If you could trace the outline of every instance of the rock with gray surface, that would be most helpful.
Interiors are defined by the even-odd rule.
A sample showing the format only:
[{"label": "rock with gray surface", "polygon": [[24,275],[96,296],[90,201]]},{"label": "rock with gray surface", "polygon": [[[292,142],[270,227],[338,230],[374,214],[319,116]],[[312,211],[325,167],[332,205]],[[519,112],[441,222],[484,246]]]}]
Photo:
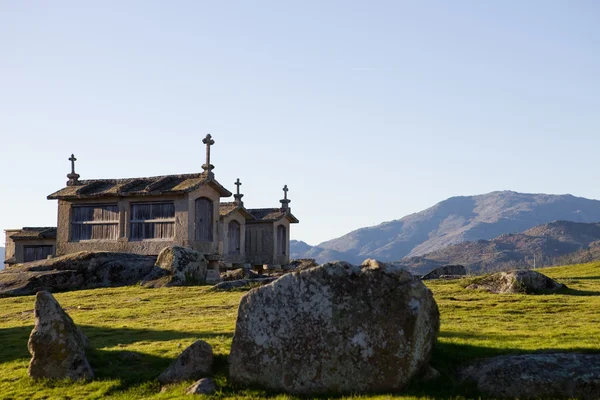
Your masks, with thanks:
[{"label": "rock with gray surface", "polygon": [[466,276],[466,270],[464,266],[460,265],[447,265],[435,269],[424,275],[421,279],[424,280],[439,279],[443,276]]},{"label": "rock with gray surface", "polygon": [[203,254],[191,249],[178,246],[171,246],[163,249],[158,256],[155,267],[144,279],[142,284],[147,287],[164,287],[206,284],[208,262]]},{"label": "rock with gray surface", "polygon": [[221,282],[213,286],[210,290],[223,291],[228,291],[234,289],[247,287],[252,286],[258,286],[267,284],[275,281],[279,277],[264,277],[266,278],[254,279],[245,279]]},{"label": "rock with gray surface", "polygon": [[600,398],[600,354],[562,353],[548,353],[546,354],[533,354],[501,356],[478,361],[463,369],[460,374],[463,380],[473,381],[477,386],[478,390],[487,395],[499,398],[561,398],[596,399]]},{"label": "rock with gray surface", "polygon": [[303,271],[287,274],[270,284],[252,290],[243,297],[239,307],[235,333],[229,359],[231,380],[237,384],[257,385],[274,390],[304,395],[332,393],[382,392],[402,389],[416,375],[426,370],[439,328],[439,311],[431,293],[423,283],[401,268],[367,259],[360,267],[343,262],[330,263]]},{"label": "rock with gray surface", "polygon": [[29,366],[28,373],[32,378],[37,379],[41,378],[83,380],[92,379],[94,374],[85,354],[85,350],[88,345],[88,340],[61,306],[49,292],[42,291],[37,293],[34,311],[35,319],[35,325],[28,342],[28,349],[32,356]]},{"label": "rock with gray surface", "polygon": [[476,289],[488,291],[492,293],[526,293],[530,294],[535,293],[552,292],[566,288],[566,285],[559,283],[548,277],[534,270],[515,270],[517,271],[501,272],[485,276],[478,279],[466,288],[469,289]]},{"label": "rock with gray surface", "polygon": [[220,276],[221,280],[224,282],[230,281],[234,281],[248,279],[248,280],[253,279],[257,279],[266,278],[267,276],[258,273],[249,269],[240,268],[233,270],[224,272]]},{"label": "rock with gray surface", "polygon": [[204,341],[198,340],[191,345],[180,354],[164,372],[159,375],[158,380],[161,384],[166,384],[178,382],[191,379],[197,379],[208,375],[212,373],[213,355],[212,347]]},{"label": "rock with gray surface", "polygon": [[154,268],[156,257],[126,253],[106,252],[79,252],[50,259],[15,265],[8,269],[0,271],[0,296],[32,295],[39,291],[48,291],[52,292],[69,290],[88,289],[103,287],[113,287],[131,285],[138,283]]},{"label": "rock with gray surface", "polygon": [[213,395],[217,390],[216,384],[212,378],[203,378],[196,382],[192,385],[186,389],[186,394],[189,395],[197,394],[202,395]]}]

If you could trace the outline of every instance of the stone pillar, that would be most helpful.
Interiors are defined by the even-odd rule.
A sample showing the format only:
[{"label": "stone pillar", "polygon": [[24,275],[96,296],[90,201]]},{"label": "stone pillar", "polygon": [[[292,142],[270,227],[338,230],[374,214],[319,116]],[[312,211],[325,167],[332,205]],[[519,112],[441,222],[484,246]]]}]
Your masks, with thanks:
[{"label": "stone pillar", "polygon": [[215,284],[221,282],[219,267],[219,255],[210,255],[206,257],[208,262],[207,271],[206,284]]}]

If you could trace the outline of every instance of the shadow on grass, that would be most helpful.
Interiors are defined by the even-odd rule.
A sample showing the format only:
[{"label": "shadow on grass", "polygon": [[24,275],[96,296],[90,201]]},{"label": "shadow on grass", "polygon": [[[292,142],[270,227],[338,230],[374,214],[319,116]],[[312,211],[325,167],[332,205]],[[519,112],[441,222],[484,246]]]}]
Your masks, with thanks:
[{"label": "shadow on grass", "polygon": [[[138,342],[168,341],[173,340],[194,338],[199,339],[205,339],[223,336],[231,338],[234,334],[231,332],[212,332],[208,331],[186,332],[171,330],[159,330],[124,328],[110,328],[85,325],[79,325],[80,328],[90,341],[92,348],[113,347],[120,345],[126,345]],[[0,346],[0,363],[9,362],[18,359],[31,357],[27,348],[27,344],[33,325],[26,326],[0,329],[0,337],[2,346]],[[106,352],[113,353],[111,350]]]},{"label": "shadow on grass", "polygon": [[[88,358],[95,371],[97,380],[118,380],[119,384],[110,389],[106,396],[117,395],[125,391],[140,397],[147,397],[160,391],[160,386],[155,379],[174,359],[131,351],[113,350],[102,350],[97,347],[113,347],[118,345],[142,341],[164,341],[188,338],[200,338],[204,339],[216,336],[231,336],[232,333],[160,331],[141,329],[82,326],[83,330],[89,338],[94,349],[87,351]],[[415,379],[409,386],[397,393],[381,393],[390,397],[401,396],[427,397],[433,399],[470,398],[480,396],[474,386],[467,382],[460,382],[457,377],[460,369],[476,359],[508,354],[526,353],[517,349],[502,349],[464,344],[437,342],[432,355],[431,364],[442,376],[434,381],[425,382]],[[232,385],[228,379],[228,368],[227,355],[214,355],[214,376],[221,389],[224,396],[246,396],[268,398],[276,397],[281,394],[254,387],[249,388]],[[3,345],[0,349],[0,363],[29,357],[26,345],[32,326],[15,328],[0,329],[0,337]],[[459,338],[474,340],[490,336],[471,332],[447,332],[441,331],[439,338]],[[323,393],[321,397],[332,398],[339,398],[344,396],[334,393]],[[568,352],[598,352],[590,349],[569,349]],[[566,349],[544,350],[544,352],[566,352]],[[497,334],[493,339],[502,341],[502,334]]]},{"label": "shadow on grass", "polygon": [[571,276],[563,278],[559,278],[557,279],[574,280],[600,280],[600,276],[593,276],[575,277],[569,277]]},{"label": "shadow on grass", "polygon": [[561,290],[556,294],[560,294],[572,296],[600,296],[600,291],[596,291],[580,290],[570,288],[566,288]]}]

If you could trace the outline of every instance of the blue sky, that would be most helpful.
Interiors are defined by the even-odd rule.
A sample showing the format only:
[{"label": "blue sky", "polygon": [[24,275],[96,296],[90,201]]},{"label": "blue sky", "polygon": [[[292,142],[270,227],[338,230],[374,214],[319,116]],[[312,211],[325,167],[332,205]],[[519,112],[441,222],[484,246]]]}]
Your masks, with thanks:
[{"label": "blue sky", "polygon": [[212,155],[216,178],[231,190],[239,176],[247,207],[278,207],[283,185],[288,184],[293,212],[302,221],[292,229],[292,238],[315,244],[355,229],[417,212],[451,196],[477,194],[506,189],[524,192],[566,193],[600,200],[597,160],[600,141],[600,2],[590,1],[395,1],[204,1],[0,2],[0,166],[2,170],[0,229],[56,224],[56,204],[45,197],[65,184],[71,152],[78,156],[77,171],[83,179],[130,177],[199,172],[204,161],[203,137],[210,132],[216,141]]}]

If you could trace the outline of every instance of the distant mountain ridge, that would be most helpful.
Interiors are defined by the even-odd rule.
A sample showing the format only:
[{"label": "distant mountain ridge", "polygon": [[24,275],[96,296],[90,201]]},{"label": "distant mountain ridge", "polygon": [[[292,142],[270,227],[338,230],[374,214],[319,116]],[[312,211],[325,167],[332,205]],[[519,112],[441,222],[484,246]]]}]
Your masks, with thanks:
[{"label": "distant mountain ridge", "polygon": [[486,272],[504,269],[577,263],[587,262],[600,258],[600,223],[582,223],[567,221],[555,221],[548,224],[540,225],[517,234],[505,234],[493,239],[465,242],[447,247],[422,256],[404,258],[396,263],[413,272],[421,274],[439,266],[451,264],[460,264],[466,266],[470,272]]},{"label": "distant mountain ridge", "polygon": [[315,258],[319,262],[323,262],[341,259],[356,263],[368,258],[375,258],[385,261],[395,261],[407,257],[419,256],[436,251],[448,246],[468,241],[492,239],[506,233],[519,233],[536,226],[559,220],[589,223],[600,222],[600,201],[566,195],[529,194],[506,191],[498,191],[482,195],[453,197],[443,201],[423,211],[375,226],[358,229],[338,238],[327,241],[315,246],[310,246],[303,242],[293,241],[291,245],[291,258]]},{"label": "distant mountain ridge", "polygon": [[0,247],[0,270],[4,269],[5,252],[5,248],[4,247]]}]

